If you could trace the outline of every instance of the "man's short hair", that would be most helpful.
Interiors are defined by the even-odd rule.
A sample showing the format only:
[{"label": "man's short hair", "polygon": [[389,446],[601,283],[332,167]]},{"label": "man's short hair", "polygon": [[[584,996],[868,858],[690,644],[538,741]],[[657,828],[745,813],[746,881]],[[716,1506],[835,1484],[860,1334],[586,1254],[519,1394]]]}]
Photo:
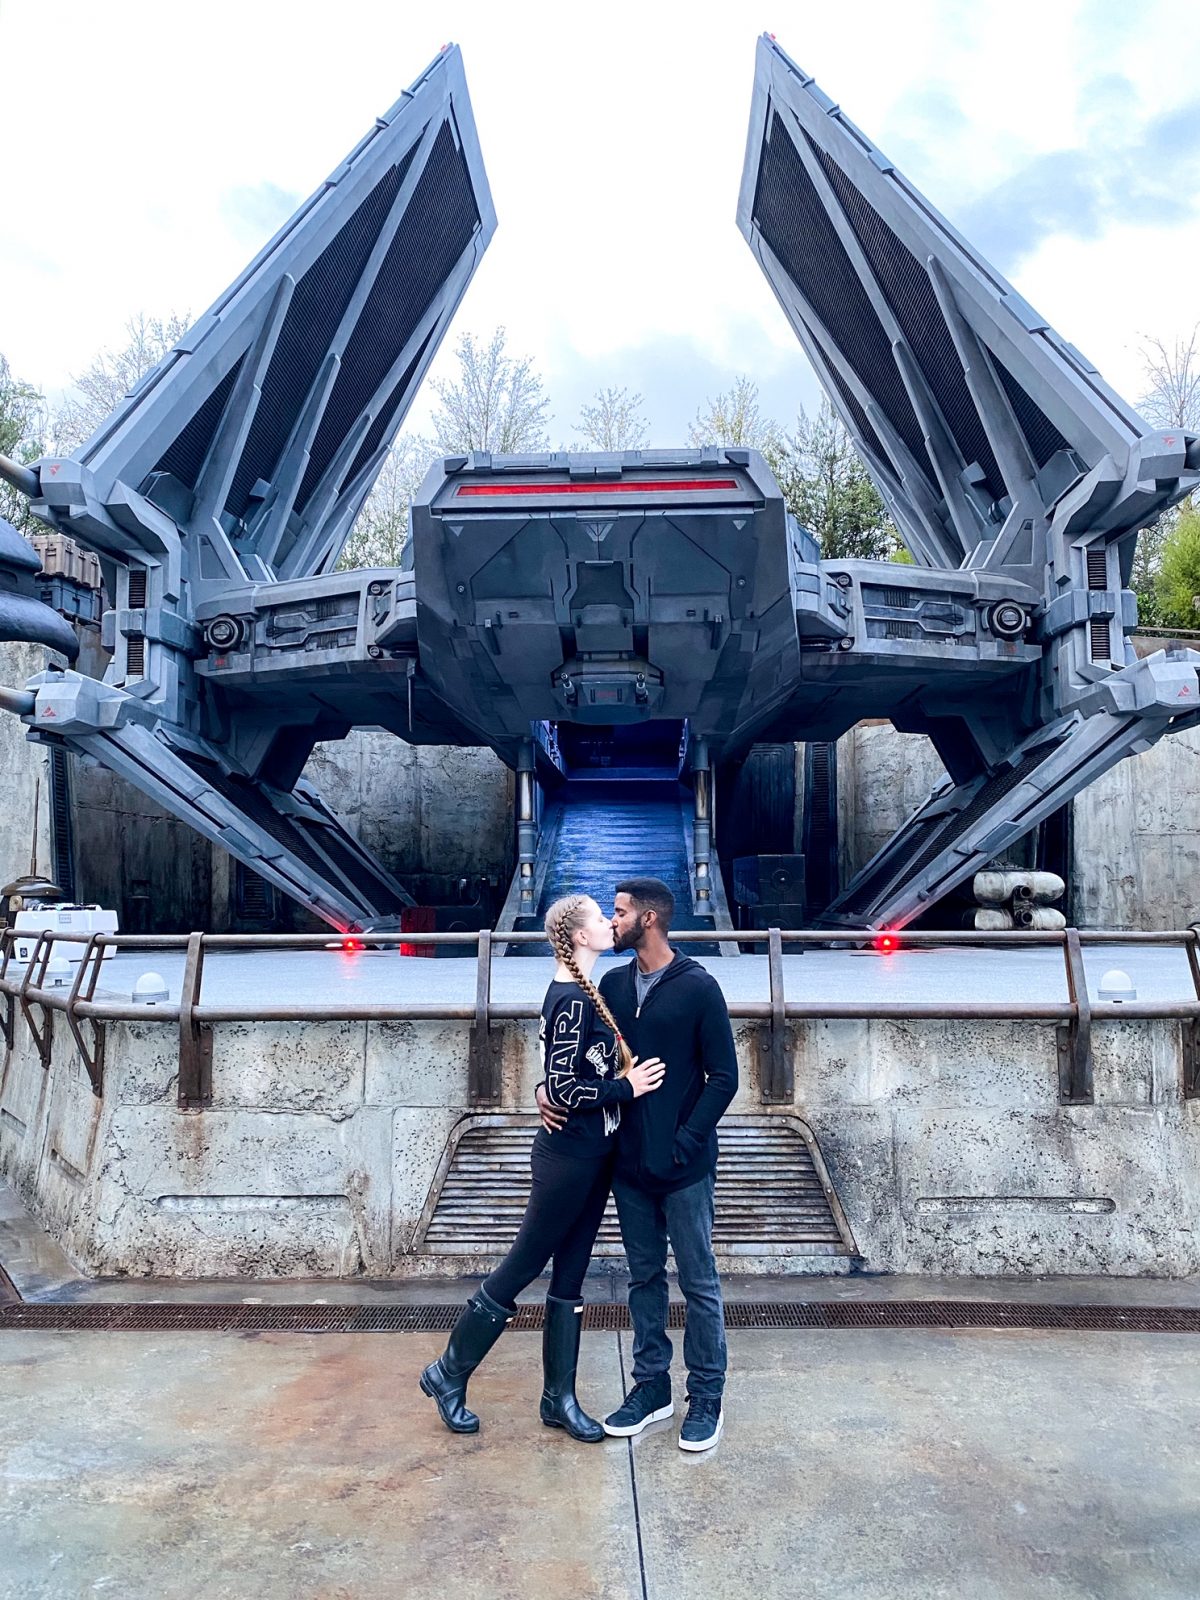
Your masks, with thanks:
[{"label": "man's short hair", "polygon": [[636,877],[623,880],[616,885],[615,893],[625,893],[639,910],[651,910],[655,912],[660,926],[665,933],[669,930],[675,906],[674,896],[665,882],[653,877]]}]

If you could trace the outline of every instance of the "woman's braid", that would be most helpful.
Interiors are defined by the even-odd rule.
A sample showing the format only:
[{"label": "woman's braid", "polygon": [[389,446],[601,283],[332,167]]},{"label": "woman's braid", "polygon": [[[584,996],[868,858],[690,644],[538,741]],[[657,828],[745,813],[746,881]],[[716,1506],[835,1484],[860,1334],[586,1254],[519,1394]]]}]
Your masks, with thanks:
[{"label": "woman's braid", "polygon": [[579,966],[572,935],[586,920],[588,907],[594,903],[588,895],[572,895],[560,899],[550,906],[545,919],[545,930],[556,957],[591,1001],[605,1023],[615,1035],[619,1057],[618,1077],[624,1077],[633,1064],[632,1054],[622,1036],[610,1009],[597,988]]}]

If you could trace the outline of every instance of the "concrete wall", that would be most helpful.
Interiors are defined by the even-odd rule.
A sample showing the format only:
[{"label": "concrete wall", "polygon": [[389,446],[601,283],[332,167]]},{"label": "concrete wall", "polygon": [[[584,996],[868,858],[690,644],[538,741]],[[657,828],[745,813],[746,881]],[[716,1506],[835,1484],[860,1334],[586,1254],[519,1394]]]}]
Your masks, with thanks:
[{"label": "concrete wall", "polygon": [[[104,1099],[95,1099],[60,1016],[50,1070],[45,1072],[20,1018],[0,1078],[0,1169],[86,1272],[202,1276],[402,1276],[486,1269],[487,1260],[417,1254],[413,1239],[452,1128],[467,1112],[467,1026],[448,1023],[220,1025],[215,1030],[212,1107],[183,1113],[175,1105],[177,1037],[174,1027],[144,1020],[110,1027]],[[1100,1023],[1095,1030],[1095,1106],[1060,1107],[1054,1030],[1040,1025],[822,1022],[796,1029],[792,1042],[798,1113],[815,1131],[867,1270],[954,1274],[1090,1273],[1184,1275],[1200,1271],[1195,1215],[1200,1191],[1200,1102],[1182,1100],[1179,1030],[1167,1022]],[[503,1030],[503,1111],[532,1110],[539,1058],[533,1025],[511,1024]],[[736,1029],[743,1083],[731,1112],[761,1115],[755,1023]],[[734,1270],[833,1271],[832,1258],[738,1256],[725,1264]]]},{"label": "concrete wall", "polygon": [[[26,742],[24,725],[12,715],[0,711],[0,886],[30,872],[34,849],[35,803],[37,839],[37,871],[52,873],[49,824],[50,810],[47,757],[45,751]],[[0,685],[18,688],[57,657],[42,648],[28,644],[0,643]]]}]

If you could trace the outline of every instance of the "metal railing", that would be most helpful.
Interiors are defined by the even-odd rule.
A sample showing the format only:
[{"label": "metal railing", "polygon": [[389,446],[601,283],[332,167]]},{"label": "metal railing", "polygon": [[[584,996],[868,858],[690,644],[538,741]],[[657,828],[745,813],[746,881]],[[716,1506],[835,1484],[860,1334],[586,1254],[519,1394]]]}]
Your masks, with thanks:
[{"label": "metal railing", "polygon": [[[38,936],[28,963],[15,960],[15,930],[0,932],[0,1026],[8,1050],[14,1045],[17,1010],[24,1019],[45,1068],[50,1066],[55,1016],[63,1015],[96,1095],[102,1095],[107,1024],[132,1021],[174,1023],[179,1029],[179,1106],[198,1109],[211,1101],[212,1028],[226,1022],[464,1021],[470,1024],[469,1098],[473,1105],[497,1104],[501,1094],[497,1023],[537,1019],[541,1001],[499,1001],[492,999],[493,932],[271,935],[267,934],[90,935],[69,985],[53,986],[46,981],[55,944],[82,944],[78,933],[46,931]],[[1055,930],[988,932],[880,932],[876,930],[758,930],[720,933],[721,943],[767,946],[768,999],[728,1001],[730,1018],[765,1023],[759,1038],[760,1089],[765,1103],[791,1103],[794,1093],[794,1041],[788,1025],[815,1020],[1004,1020],[1052,1023],[1057,1027],[1060,1101],[1087,1105],[1093,1102],[1092,1026],[1095,1021],[1173,1019],[1180,1023],[1184,1096],[1200,1098],[1200,924],[1184,930],[1157,932]],[[202,994],[206,955],[249,950],[343,950],[370,947],[474,946],[477,954],[474,1002],[428,1001],[206,1002]],[[882,960],[912,949],[1057,947],[1063,952],[1066,999],[1046,1001],[913,1000],[789,998],[784,991],[784,949],[802,950],[852,945],[877,950]],[[1172,946],[1185,950],[1195,994],[1193,1000],[1091,1001],[1082,957],[1085,946]],[[179,1002],[147,1002],[97,997],[105,950],[183,953],[184,967]],[[542,932],[504,932],[494,942],[504,944],[548,944]],[[673,933],[672,944],[715,943],[711,930]]]}]

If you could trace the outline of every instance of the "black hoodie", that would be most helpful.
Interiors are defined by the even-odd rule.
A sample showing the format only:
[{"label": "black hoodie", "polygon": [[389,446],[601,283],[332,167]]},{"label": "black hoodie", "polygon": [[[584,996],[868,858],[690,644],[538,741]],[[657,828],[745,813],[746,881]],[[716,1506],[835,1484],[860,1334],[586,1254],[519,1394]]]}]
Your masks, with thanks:
[{"label": "black hoodie", "polygon": [[639,1015],[634,976],[637,959],[606,973],[598,986],[632,1052],[643,1061],[658,1056],[667,1064],[663,1086],[626,1104],[617,1138],[617,1177],[637,1187],[660,1194],[689,1186],[715,1170],[718,1156],[716,1125],[737,1091],[738,1077],[735,1049],[726,1003],[717,981],[697,962],[676,952],[647,996]]}]

